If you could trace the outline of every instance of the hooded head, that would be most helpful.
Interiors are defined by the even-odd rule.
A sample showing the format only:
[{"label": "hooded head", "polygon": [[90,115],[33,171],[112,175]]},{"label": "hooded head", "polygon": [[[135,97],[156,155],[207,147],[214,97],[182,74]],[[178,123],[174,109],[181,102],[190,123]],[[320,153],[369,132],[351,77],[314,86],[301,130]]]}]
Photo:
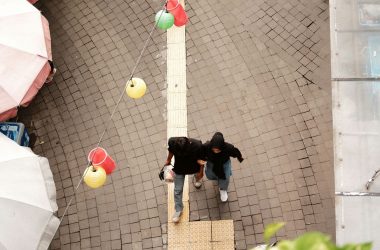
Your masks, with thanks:
[{"label": "hooded head", "polygon": [[211,150],[215,153],[219,153],[224,149],[225,145],[225,143],[224,138],[222,133],[218,132],[216,132],[213,136],[211,140],[210,139],[210,144]]}]

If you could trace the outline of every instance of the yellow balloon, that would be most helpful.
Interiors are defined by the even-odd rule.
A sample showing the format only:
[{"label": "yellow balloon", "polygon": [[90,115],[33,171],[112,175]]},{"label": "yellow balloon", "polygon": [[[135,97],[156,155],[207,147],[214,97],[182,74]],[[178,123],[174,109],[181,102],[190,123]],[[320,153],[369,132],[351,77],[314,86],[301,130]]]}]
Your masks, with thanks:
[{"label": "yellow balloon", "polygon": [[89,166],[86,170],[84,178],[84,182],[90,187],[93,188],[97,188],[103,186],[106,180],[106,173],[104,169],[102,167],[98,166]]},{"label": "yellow balloon", "polygon": [[145,93],[147,88],[145,83],[142,79],[138,78],[133,78],[127,82],[126,91],[127,95],[132,98],[137,99],[142,97]]}]

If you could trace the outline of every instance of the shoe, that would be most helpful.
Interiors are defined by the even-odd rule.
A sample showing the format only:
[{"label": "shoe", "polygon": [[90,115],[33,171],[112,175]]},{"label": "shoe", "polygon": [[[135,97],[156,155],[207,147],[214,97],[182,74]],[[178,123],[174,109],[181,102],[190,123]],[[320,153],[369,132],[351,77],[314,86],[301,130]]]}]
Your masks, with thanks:
[{"label": "shoe", "polygon": [[195,188],[199,189],[202,185],[202,182],[200,182],[196,181],[194,184]]},{"label": "shoe", "polygon": [[201,180],[196,180],[196,176],[194,175],[195,180],[194,185],[195,188],[199,189],[202,185],[202,184]]},{"label": "shoe", "polygon": [[55,74],[57,70],[55,67],[52,72],[53,73],[50,73],[45,82],[46,83],[50,83],[52,81]]},{"label": "shoe", "polygon": [[178,212],[175,212],[172,218],[172,222],[174,223],[178,223],[180,219],[180,217],[182,213],[182,211]]},{"label": "shoe", "polygon": [[222,202],[226,202],[228,199],[228,195],[226,190],[220,190],[220,198]]}]

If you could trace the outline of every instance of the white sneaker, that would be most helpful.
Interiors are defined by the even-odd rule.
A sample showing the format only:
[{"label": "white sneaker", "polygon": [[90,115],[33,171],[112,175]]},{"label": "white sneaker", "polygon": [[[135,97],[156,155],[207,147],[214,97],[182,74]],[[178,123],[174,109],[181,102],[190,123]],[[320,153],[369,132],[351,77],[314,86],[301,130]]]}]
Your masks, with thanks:
[{"label": "white sneaker", "polygon": [[195,179],[194,186],[195,188],[199,189],[202,185],[202,184],[201,180],[197,181],[196,178],[195,174],[193,178]]},{"label": "white sneaker", "polygon": [[220,198],[222,202],[226,202],[228,199],[228,195],[226,190],[220,190]]},{"label": "white sneaker", "polygon": [[174,223],[178,223],[180,219],[180,217],[182,213],[183,212],[175,212],[172,218],[172,222]]},{"label": "white sneaker", "polygon": [[49,83],[52,82],[53,78],[56,73],[57,69],[55,67],[51,73],[50,73],[45,82],[45,83]]},{"label": "white sneaker", "polygon": [[202,185],[202,183],[201,182],[197,182],[197,180],[194,184],[195,188],[199,189]]}]

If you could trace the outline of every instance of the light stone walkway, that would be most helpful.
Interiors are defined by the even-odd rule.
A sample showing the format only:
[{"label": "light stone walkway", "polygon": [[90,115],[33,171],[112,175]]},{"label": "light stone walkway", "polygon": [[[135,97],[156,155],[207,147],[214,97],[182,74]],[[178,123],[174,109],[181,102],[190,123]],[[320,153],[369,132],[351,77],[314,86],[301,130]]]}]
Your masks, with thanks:
[{"label": "light stone walkway", "polygon": [[[189,205],[189,179],[193,178],[186,175],[183,193],[183,199],[184,209],[179,222],[175,224],[171,222],[174,211],[174,184],[168,184],[168,249],[177,250],[207,250],[211,249],[224,250],[234,250],[234,235],[233,220],[189,222],[189,212],[191,208]],[[174,26],[167,31],[167,132],[168,138],[175,136],[187,136],[187,105],[186,101],[187,97],[186,72],[186,53],[185,26],[179,27]],[[180,3],[185,7],[185,2],[181,0]]]}]

